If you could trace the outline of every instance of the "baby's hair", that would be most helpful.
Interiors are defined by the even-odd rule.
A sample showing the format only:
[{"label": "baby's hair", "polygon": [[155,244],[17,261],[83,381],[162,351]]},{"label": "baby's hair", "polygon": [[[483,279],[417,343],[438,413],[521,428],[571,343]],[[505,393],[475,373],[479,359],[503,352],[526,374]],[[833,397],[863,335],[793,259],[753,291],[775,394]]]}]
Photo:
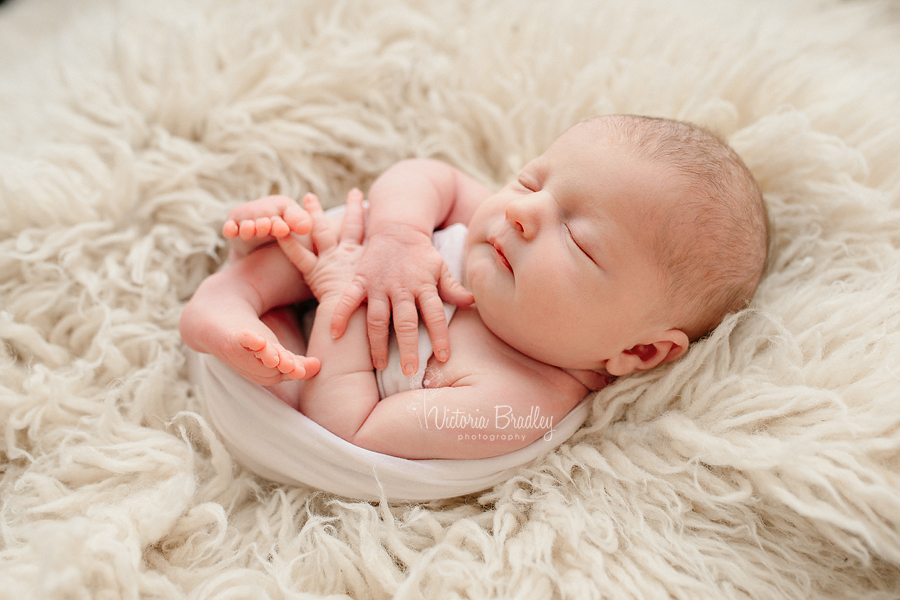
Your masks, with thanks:
[{"label": "baby's hair", "polygon": [[637,156],[672,166],[686,179],[688,187],[682,204],[666,208],[654,244],[661,268],[667,279],[666,304],[675,310],[676,325],[693,341],[711,332],[726,315],[746,307],[751,300],[760,281],[766,264],[769,234],[766,208],[756,181],[742,160],[728,144],[710,132],[694,124],[658,118],[626,115],[600,118],[616,138],[634,150]]}]

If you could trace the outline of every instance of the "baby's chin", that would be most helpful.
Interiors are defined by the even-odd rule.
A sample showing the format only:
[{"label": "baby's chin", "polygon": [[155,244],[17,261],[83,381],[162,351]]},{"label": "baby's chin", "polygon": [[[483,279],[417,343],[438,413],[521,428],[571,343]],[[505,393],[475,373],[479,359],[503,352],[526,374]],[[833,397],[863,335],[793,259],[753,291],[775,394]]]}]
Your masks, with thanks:
[{"label": "baby's chin", "polygon": [[477,310],[481,321],[492,334],[508,345],[518,350],[514,344],[510,343],[509,335],[504,335],[509,328],[504,326],[493,317],[492,303],[488,297],[484,294],[479,293],[477,286],[474,288],[467,286],[474,298],[474,302],[470,306],[471,309]]},{"label": "baby's chin", "polygon": [[471,307],[478,310],[482,322],[493,335],[508,346],[522,354],[540,362],[562,368],[566,366],[558,363],[566,362],[550,349],[541,347],[533,341],[533,333],[528,326],[516,327],[503,320],[493,318],[489,307],[479,304],[477,295],[475,295],[475,301]]},{"label": "baby's chin", "polygon": [[[492,319],[490,311],[484,310],[479,310],[479,315],[483,324],[492,334],[508,346],[520,353],[539,362],[562,369],[579,370],[595,370],[594,364],[601,364],[602,361],[593,361],[583,356],[573,356],[570,344],[555,345],[546,341],[535,340],[534,330],[528,326],[514,327],[502,321]],[[477,296],[472,308],[479,309]]]}]

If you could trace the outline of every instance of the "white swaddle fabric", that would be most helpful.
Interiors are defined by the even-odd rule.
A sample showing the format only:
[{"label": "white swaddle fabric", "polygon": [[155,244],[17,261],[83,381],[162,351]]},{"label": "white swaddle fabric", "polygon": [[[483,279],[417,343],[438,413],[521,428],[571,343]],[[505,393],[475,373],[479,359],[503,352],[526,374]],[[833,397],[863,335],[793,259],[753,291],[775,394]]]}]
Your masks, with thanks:
[{"label": "white swaddle fabric", "polygon": [[[482,459],[452,460],[447,459],[411,460],[369,451],[349,443],[282,402],[266,389],[243,378],[212,356],[188,351],[190,375],[215,427],[236,460],[258,475],[285,484],[309,486],[354,499],[377,500],[383,496],[390,501],[424,501],[452,497],[484,490],[512,476],[520,466],[550,451],[570,437],[588,417],[590,405],[586,398],[580,403],[546,435],[524,448],[505,455]],[[432,347],[426,329],[420,325],[419,337],[420,367],[417,375],[405,377],[400,370],[396,344],[392,339],[389,366],[379,376],[379,391],[383,397],[403,390],[420,388]],[[458,225],[435,233],[434,242],[456,278],[460,280],[466,227]],[[455,307],[445,304],[448,322]]]}]

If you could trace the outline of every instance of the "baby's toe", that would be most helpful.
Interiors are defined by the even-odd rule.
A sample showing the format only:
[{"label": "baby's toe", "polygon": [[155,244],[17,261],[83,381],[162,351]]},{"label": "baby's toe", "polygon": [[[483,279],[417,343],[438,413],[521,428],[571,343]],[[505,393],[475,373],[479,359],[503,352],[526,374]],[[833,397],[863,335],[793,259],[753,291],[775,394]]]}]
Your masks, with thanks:
[{"label": "baby's toe", "polygon": [[283,374],[288,374],[294,371],[296,367],[294,357],[291,353],[281,348],[278,353],[279,361],[277,368]]},{"label": "baby's toe", "polygon": [[287,236],[290,232],[290,227],[284,220],[279,217],[276,217],[272,219],[271,233],[274,237],[279,238]]},{"label": "baby's toe", "polygon": [[238,341],[241,346],[250,352],[267,368],[273,368],[278,366],[280,360],[278,351],[273,344],[268,343],[265,338],[258,334],[253,332],[243,332],[238,335]]},{"label": "baby's toe", "polygon": [[242,240],[248,241],[253,238],[256,234],[256,226],[255,221],[247,219],[240,222],[239,229],[239,234]]},{"label": "baby's toe", "polygon": [[239,226],[234,220],[230,219],[223,224],[223,235],[227,238],[234,238],[238,236],[239,232]]},{"label": "baby's toe", "polygon": [[272,229],[273,221],[268,217],[262,217],[257,219],[256,218],[255,226],[256,230],[255,235],[258,237],[264,237],[268,235]]},{"label": "baby's toe", "polygon": [[267,344],[265,339],[260,335],[253,332],[246,331],[238,334],[237,336],[239,345],[250,352],[258,352],[264,349]]},{"label": "baby's toe", "polygon": [[274,368],[279,366],[280,360],[280,356],[278,350],[271,344],[267,344],[266,347],[259,351],[255,352],[256,357],[262,362],[262,364],[268,368]]},{"label": "baby's toe", "polygon": [[321,368],[321,363],[318,358],[310,357],[297,357],[298,368],[293,372],[296,379],[308,379],[313,377],[318,373]]}]

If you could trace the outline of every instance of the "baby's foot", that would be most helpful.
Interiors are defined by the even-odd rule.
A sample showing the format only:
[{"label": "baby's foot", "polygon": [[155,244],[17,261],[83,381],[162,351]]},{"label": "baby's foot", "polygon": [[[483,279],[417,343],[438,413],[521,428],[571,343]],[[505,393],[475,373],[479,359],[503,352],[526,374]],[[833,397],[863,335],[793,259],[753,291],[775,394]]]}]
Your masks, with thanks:
[{"label": "baby's foot", "polygon": [[239,334],[238,340],[242,348],[251,353],[269,372],[266,380],[273,381],[291,379],[296,380],[307,379],[317,374],[321,365],[318,359],[302,356],[292,353],[277,342],[271,341],[256,332],[247,331]]},{"label": "baby's foot", "polygon": [[286,236],[290,233],[302,235],[310,232],[312,223],[308,213],[292,199],[285,196],[270,196],[242,204],[231,211],[223,227],[223,235],[230,239],[239,238],[244,241],[248,241],[254,238],[261,240],[271,236],[277,238]]}]

